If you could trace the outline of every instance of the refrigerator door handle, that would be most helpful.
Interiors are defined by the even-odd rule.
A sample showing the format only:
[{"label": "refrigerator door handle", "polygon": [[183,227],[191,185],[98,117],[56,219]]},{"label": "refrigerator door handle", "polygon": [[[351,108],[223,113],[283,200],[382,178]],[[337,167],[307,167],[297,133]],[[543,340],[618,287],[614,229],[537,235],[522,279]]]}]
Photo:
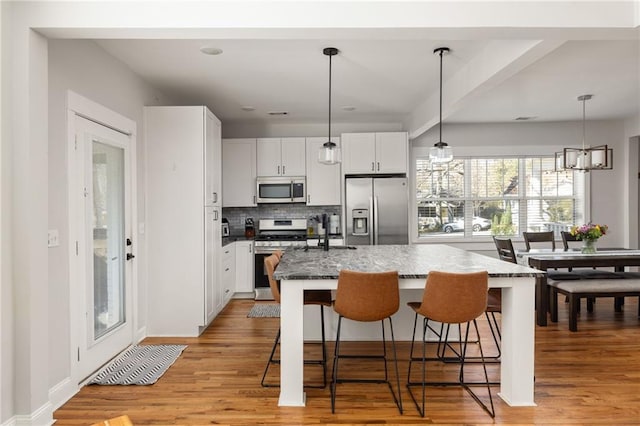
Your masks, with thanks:
[{"label": "refrigerator door handle", "polygon": [[369,208],[368,219],[367,217],[368,222],[367,227],[368,225],[369,243],[370,245],[374,245],[374,231],[373,226],[374,226],[373,222],[374,216],[374,201],[372,196],[370,196],[369,199]]},{"label": "refrigerator door handle", "polygon": [[378,234],[378,228],[379,224],[378,217],[378,198],[379,197],[376,196],[372,197],[373,207],[372,209],[373,213],[373,224],[372,241],[371,245],[377,245],[379,241]]}]

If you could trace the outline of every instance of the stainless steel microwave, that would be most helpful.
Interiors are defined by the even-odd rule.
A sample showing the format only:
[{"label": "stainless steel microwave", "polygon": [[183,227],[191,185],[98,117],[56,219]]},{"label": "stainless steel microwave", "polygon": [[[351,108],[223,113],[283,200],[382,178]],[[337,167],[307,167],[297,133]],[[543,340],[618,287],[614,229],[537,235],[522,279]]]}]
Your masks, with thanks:
[{"label": "stainless steel microwave", "polygon": [[306,203],[306,186],[305,177],[257,177],[257,203]]}]

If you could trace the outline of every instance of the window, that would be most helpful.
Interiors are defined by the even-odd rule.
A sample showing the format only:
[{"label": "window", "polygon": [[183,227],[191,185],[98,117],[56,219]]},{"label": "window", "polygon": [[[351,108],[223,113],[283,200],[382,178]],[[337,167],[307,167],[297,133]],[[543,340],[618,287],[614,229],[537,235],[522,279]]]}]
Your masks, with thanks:
[{"label": "window", "polygon": [[497,235],[516,236],[525,231],[554,231],[559,235],[560,230],[567,230],[572,224],[582,222],[584,217],[584,205],[581,194],[584,194],[584,175],[576,172],[554,172],[554,157],[457,158],[446,164],[431,163],[428,157],[417,157],[416,162],[416,182],[418,238],[463,236],[474,237]]}]

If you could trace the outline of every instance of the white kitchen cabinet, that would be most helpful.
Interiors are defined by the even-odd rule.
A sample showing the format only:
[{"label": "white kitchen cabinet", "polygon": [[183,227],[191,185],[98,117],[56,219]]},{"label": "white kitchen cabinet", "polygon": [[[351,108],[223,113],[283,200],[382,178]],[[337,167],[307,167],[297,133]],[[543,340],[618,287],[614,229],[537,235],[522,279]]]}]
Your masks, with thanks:
[{"label": "white kitchen cabinet", "polygon": [[257,176],[305,176],[305,137],[289,137],[287,138],[261,138],[257,139]]},{"label": "white kitchen cabinet", "polygon": [[[306,178],[307,206],[314,206],[341,205],[341,177],[340,173],[341,169],[340,164],[329,165],[318,162],[318,154],[319,150],[328,139],[324,137],[308,137],[306,140]],[[336,137],[331,139],[336,145],[340,146],[340,138]]]},{"label": "white kitchen cabinet", "polygon": [[222,265],[221,270],[222,292],[222,302],[224,308],[234,294],[236,285],[236,250],[235,243],[228,244],[222,248]]},{"label": "white kitchen cabinet", "polygon": [[256,207],[256,178],[257,174],[256,165],[256,139],[222,139],[222,207]]},{"label": "white kitchen cabinet", "polygon": [[220,286],[221,219],[220,213],[221,139],[221,122],[205,107],[199,106],[183,107],[145,107],[144,119],[147,178],[145,215],[148,253],[148,310],[147,333],[151,336],[198,336],[221,309],[222,301]]},{"label": "white kitchen cabinet", "polygon": [[255,258],[253,241],[238,241],[234,243],[235,245],[235,285],[236,283],[235,292],[238,294],[253,297],[254,289],[254,268]]},{"label": "white kitchen cabinet", "polygon": [[350,133],[342,134],[343,174],[367,174],[408,173],[408,137],[406,132],[382,132],[380,133]]}]

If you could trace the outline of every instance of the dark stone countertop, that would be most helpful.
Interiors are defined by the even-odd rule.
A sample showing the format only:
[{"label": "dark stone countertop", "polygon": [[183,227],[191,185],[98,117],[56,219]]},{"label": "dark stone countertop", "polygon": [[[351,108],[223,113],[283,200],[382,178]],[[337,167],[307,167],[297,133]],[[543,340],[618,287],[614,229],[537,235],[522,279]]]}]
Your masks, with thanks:
[{"label": "dark stone countertop", "polygon": [[276,279],[337,279],[341,269],[371,272],[398,270],[400,278],[426,278],[430,270],[464,273],[487,270],[490,277],[535,277],[545,275],[542,271],[441,244],[411,245],[348,246],[332,247],[327,252],[317,248],[308,250],[300,249],[286,251],[274,275]]}]

